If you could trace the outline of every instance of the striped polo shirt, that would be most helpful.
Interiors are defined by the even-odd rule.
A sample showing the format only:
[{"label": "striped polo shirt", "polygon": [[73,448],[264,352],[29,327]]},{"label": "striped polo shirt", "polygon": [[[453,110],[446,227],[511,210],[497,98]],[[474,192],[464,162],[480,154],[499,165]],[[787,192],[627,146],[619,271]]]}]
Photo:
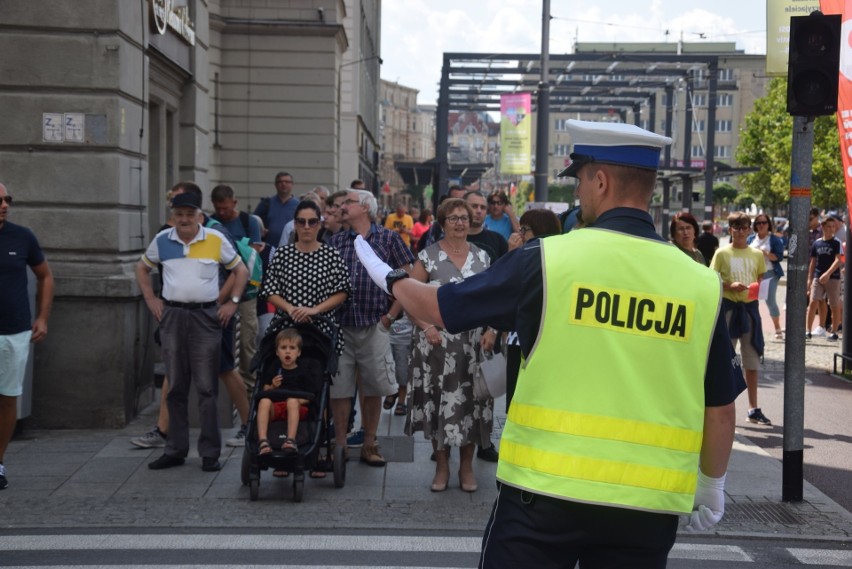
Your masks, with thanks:
[{"label": "striped polo shirt", "polygon": [[220,262],[228,270],[233,269],[241,260],[234,248],[226,237],[216,229],[199,226],[198,232],[189,244],[185,244],[179,239],[176,228],[168,228],[157,234],[141,258],[144,263],[154,270],[159,262],[163,268],[163,298],[174,302],[206,302],[215,301],[219,294],[219,285],[218,272]]}]

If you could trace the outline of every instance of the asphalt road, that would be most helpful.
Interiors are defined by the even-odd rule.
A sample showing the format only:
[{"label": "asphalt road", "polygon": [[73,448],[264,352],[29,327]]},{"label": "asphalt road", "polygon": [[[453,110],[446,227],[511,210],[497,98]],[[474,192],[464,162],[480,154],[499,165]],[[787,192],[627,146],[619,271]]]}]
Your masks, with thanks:
[{"label": "asphalt road", "polygon": [[[76,530],[36,532],[0,532],[0,567],[64,567],[76,569],[117,566],[171,568],[201,568],[213,565],[240,568],[272,566],[285,568],[318,567],[338,569],[406,567],[423,569],[476,567],[481,536],[463,532],[387,535],[372,532],[324,531],[320,533],[271,531],[264,533],[206,529],[197,531],[187,530],[176,533],[165,533],[156,528],[138,528],[131,531],[111,530],[105,532]],[[809,566],[828,568],[852,567],[852,553],[842,544],[815,543],[807,541],[755,540],[746,538],[734,540],[686,539],[678,540],[669,557],[669,567],[675,569],[718,569],[786,568]]]}]

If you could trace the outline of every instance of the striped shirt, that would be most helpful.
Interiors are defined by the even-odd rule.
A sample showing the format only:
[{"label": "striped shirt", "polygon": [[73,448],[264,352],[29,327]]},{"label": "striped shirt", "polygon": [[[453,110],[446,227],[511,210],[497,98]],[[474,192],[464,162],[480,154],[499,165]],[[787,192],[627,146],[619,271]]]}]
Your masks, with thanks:
[{"label": "striped shirt", "polygon": [[219,264],[224,265],[226,269],[231,270],[241,261],[230,241],[218,230],[199,226],[197,233],[188,245],[183,243],[178,236],[176,227],[165,229],[157,234],[142,257],[142,261],[154,270],[158,263],[162,265],[163,287],[162,295],[164,299],[177,302],[206,302],[215,301],[219,294]]},{"label": "striped shirt", "polygon": [[[349,271],[352,293],[340,311],[340,322],[342,326],[364,327],[376,324],[389,309],[389,296],[373,282],[366,270],[359,260],[355,251],[354,243],[357,233],[351,230],[337,232],[328,243],[337,249]],[[399,268],[412,264],[415,260],[413,253],[405,245],[398,233],[385,229],[372,222],[366,240],[376,252],[377,256],[393,268]]]}]

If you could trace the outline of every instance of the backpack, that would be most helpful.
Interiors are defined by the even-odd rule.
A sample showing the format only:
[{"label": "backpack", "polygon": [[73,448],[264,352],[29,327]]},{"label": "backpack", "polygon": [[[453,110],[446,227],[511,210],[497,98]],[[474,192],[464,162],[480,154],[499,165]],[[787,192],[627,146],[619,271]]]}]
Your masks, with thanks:
[{"label": "backpack", "polygon": [[[263,273],[263,268],[262,261],[259,254],[251,245],[250,238],[246,236],[237,240],[231,239],[235,247],[237,252],[248,270],[248,280],[242,296],[242,300],[249,300],[257,298],[261,284]],[[211,216],[205,226],[208,227],[213,227],[217,225],[222,225],[220,221]],[[248,214],[243,218],[243,212],[240,212],[240,218],[248,234]]]}]

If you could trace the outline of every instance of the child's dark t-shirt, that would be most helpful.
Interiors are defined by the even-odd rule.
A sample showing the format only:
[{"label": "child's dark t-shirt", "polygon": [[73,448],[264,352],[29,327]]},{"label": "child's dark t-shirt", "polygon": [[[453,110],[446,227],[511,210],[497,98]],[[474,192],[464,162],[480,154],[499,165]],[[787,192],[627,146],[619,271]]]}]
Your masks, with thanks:
[{"label": "child's dark t-shirt", "polygon": [[280,373],[282,376],[282,382],[278,389],[309,392],[318,397],[322,383],[322,372],[318,363],[312,360],[297,361],[297,367],[291,370],[283,369],[279,366],[268,366],[267,371],[263,380],[263,384],[267,385],[271,383],[273,378]]}]

